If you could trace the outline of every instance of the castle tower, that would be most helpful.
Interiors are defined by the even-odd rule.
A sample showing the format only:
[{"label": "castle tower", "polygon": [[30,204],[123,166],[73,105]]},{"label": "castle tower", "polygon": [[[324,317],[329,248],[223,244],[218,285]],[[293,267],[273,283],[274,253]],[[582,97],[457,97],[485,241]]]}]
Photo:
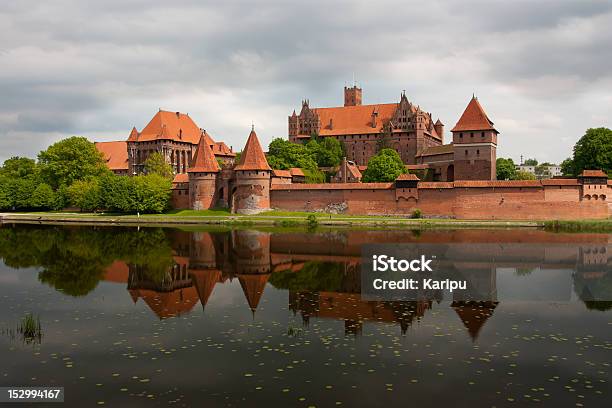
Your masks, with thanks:
[{"label": "castle tower", "polygon": [[362,105],[362,89],[357,87],[356,84],[349,88],[345,86],[344,89],[344,106],[358,106]]},{"label": "castle tower", "polygon": [[454,180],[496,180],[496,152],[498,131],[493,127],[494,123],[489,119],[477,98],[473,96],[458,122],[451,131],[453,136],[454,166]]},{"label": "castle tower", "polygon": [[209,145],[207,138],[203,135],[201,137],[194,157],[192,166],[188,170],[190,201],[190,208],[198,210],[214,208],[216,202],[216,192],[217,176],[220,169],[219,165]]},{"label": "castle tower", "polygon": [[231,209],[233,213],[248,214],[255,214],[270,209],[270,187],[271,169],[264,154],[254,129],[252,129],[244,149],[241,155],[239,163],[234,167],[235,175],[235,185],[231,200]]},{"label": "castle tower", "polygon": [[439,137],[440,137],[442,144],[444,143],[444,125],[440,120],[438,118],[434,125],[435,130]]}]

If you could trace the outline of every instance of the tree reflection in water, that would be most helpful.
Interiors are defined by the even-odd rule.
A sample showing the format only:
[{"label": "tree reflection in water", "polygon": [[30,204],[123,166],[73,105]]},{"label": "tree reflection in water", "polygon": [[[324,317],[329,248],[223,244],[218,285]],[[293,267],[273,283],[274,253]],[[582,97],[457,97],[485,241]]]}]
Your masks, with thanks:
[{"label": "tree reflection in water", "polygon": [[[400,325],[403,334],[414,321],[422,318],[434,302],[442,301],[442,292],[429,293],[423,299],[411,301],[365,301],[360,298],[360,245],[375,242],[433,243],[450,255],[451,270],[462,275],[472,274],[480,289],[493,295],[485,302],[453,297],[451,305],[474,340],[497,306],[497,267],[515,267],[515,279],[527,279],[540,268],[552,267],[573,269],[573,290],[589,309],[610,310],[612,302],[595,299],[612,299],[612,277],[610,273],[607,236],[599,234],[569,234],[561,236],[540,231],[455,231],[443,234],[426,232],[415,234],[411,232],[357,231],[309,234],[248,231],[193,232],[156,228],[105,228],[22,226],[3,226],[0,230],[0,257],[12,268],[40,267],[39,280],[68,295],[83,296],[93,291],[101,280],[125,283],[134,302],[142,299],[160,319],[188,313],[199,302],[204,308],[213,294],[215,285],[238,279],[249,308],[255,313],[267,284],[289,292],[289,308],[295,313],[300,313],[306,326],[311,318],[326,318],[344,320],[346,334],[359,334],[365,321],[395,322]],[[488,253],[473,243],[514,243],[530,241],[545,245],[510,250],[500,244]],[[548,241],[555,245],[560,241],[569,244],[560,251],[546,247]],[[456,242],[469,245],[459,249],[444,246]]]}]

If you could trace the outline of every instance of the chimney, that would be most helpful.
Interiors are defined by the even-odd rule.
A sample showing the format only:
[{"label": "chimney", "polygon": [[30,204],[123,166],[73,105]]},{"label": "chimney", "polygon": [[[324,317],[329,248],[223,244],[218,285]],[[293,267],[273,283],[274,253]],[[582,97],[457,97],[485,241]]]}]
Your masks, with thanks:
[{"label": "chimney", "polygon": [[332,130],[333,128],[333,118],[330,118],[329,125],[329,129]]}]

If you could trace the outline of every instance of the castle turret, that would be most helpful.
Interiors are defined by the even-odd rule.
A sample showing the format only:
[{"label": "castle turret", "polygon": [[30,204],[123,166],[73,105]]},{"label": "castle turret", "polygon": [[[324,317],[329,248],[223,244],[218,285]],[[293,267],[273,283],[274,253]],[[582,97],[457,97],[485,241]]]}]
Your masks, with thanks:
[{"label": "castle turret", "polygon": [[454,165],[454,180],[496,180],[496,152],[498,131],[494,128],[494,124],[489,118],[475,96],[473,96],[458,122],[451,131],[453,135]]},{"label": "castle turret", "polygon": [[353,85],[355,86],[349,88],[345,86],[344,89],[344,106],[358,106],[362,105],[362,89],[357,87],[357,85]]},{"label": "castle turret", "polygon": [[216,202],[216,190],[217,178],[220,168],[218,163],[209,145],[207,138],[202,134],[193,161],[192,165],[188,170],[190,201],[190,208],[198,210],[214,208]]},{"label": "castle turret", "polygon": [[442,142],[443,145],[444,141],[444,124],[438,119],[434,125],[435,130],[437,134]]},{"label": "castle turret", "polygon": [[270,187],[271,169],[264,154],[254,129],[252,129],[237,166],[235,166],[235,190],[232,196],[232,212],[243,214],[255,214],[270,209]]}]

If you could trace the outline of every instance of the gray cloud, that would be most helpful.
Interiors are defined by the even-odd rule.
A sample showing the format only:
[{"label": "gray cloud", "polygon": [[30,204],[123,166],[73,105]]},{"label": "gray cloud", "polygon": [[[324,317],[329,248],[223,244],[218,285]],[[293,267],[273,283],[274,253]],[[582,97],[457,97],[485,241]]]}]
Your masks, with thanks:
[{"label": "gray cloud", "polygon": [[158,108],[189,112],[199,125],[236,148],[241,148],[253,119],[265,144],[275,137],[286,137],[286,118],[305,96],[316,106],[332,106],[342,104],[342,86],[355,74],[364,88],[366,103],[395,102],[404,88],[411,99],[452,127],[475,91],[501,132],[499,154],[516,158],[521,154],[551,161],[561,161],[587,127],[607,125],[612,114],[611,94],[612,32],[612,2],[592,0],[501,1],[481,0],[418,2],[302,2],[291,4],[282,1],[230,2],[175,1],[171,3],[155,0],[88,2],[72,0],[40,2],[22,0],[3,2],[0,17],[0,161],[15,154],[35,155],[51,141],[78,133],[99,141],[127,137],[132,126],[143,127]]}]

